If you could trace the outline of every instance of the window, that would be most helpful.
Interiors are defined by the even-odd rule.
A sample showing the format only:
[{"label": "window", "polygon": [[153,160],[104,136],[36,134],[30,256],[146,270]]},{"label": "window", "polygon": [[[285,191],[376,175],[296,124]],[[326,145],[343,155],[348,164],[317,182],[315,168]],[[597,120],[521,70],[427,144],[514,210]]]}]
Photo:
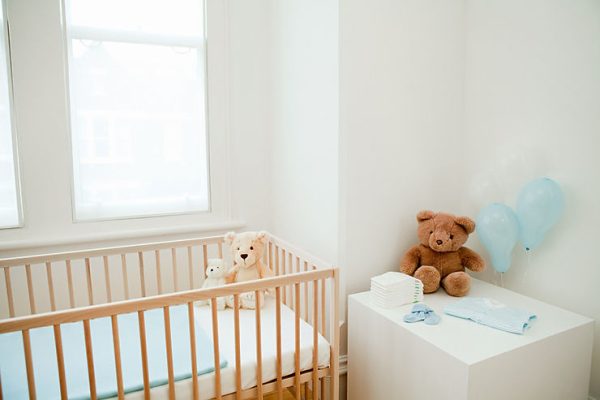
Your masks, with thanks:
[{"label": "window", "polygon": [[204,7],[203,0],[65,0],[67,30],[70,108],[73,161],[73,192],[75,220],[89,220],[206,211],[210,210],[205,56]]},{"label": "window", "polygon": [[4,4],[0,1],[0,16],[1,20],[0,39],[0,228],[16,227],[20,225],[20,206],[18,185],[15,156],[16,155],[11,118],[11,85],[8,55],[7,26],[5,15]]}]

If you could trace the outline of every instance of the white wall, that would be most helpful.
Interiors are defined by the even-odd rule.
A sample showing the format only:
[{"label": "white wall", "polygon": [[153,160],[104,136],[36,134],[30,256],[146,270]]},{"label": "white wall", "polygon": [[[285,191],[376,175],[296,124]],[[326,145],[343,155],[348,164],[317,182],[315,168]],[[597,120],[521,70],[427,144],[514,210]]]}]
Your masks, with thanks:
[{"label": "white wall", "polygon": [[402,253],[416,242],[416,212],[428,208],[455,211],[461,197],[460,188],[463,169],[462,155],[464,54],[464,19],[462,2],[457,0],[448,2],[379,0],[375,1],[346,0],[340,3],[340,133],[341,137],[340,164],[343,239],[340,248],[340,263],[344,268],[348,294],[368,289],[370,276],[397,268]]},{"label": "white wall", "polygon": [[309,250],[314,254],[332,263],[337,263],[338,208],[338,0],[305,0],[300,2],[291,0],[273,0],[271,10],[272,32],[272,107],[270,116],[272,120],[271,165],[271,215],[273,232]]},{"label": "white wall", "polygon": [[[513,207],[520,186],[533,177],[545,174],[556,179],[562,186],[566,195],[566,211],[561,221],[532,255],[529,265],[524,251],[520,248],[515,250],[512,267],[505,275],[505,283],[508,288],[590,317],[600,321],[600,261],[595,253],[600,213],[597,209],[600,195],[600,169],[598,154],[600,144],[600,3],[593,0],[563,1],[559,0],[495,1],[467,1],[466,132],[464,143],[467,163],[465,184],[491,182],[487,199],[505,201]],[[597,326],[590,393],[600,399],[600,331]],[[479,209],[476,196],[463,204],[467,213],[475,216]],[[490,270],[485,277],[495,279]]]}]

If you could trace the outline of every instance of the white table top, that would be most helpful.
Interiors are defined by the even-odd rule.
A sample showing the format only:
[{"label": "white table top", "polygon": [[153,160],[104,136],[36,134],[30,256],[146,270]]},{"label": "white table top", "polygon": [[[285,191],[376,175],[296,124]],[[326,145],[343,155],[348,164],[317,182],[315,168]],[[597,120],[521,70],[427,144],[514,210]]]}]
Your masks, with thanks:
[{"label": "white table top", "polygon": [[593,324],[593,320],[565,310],[476,279],[472,279],[471,289],[468,295],[472,297],[485,297],[497,300],[511,307],[519,308],[533,313],[538,317],[523,335],[513,334],[478,324],[474,322],[444,314],[443,310],[446,305],[459,300],[446,294],[442,288],[433,294],[425,295],[424,303],[431,307],[441,318],[439,325],[431,326],[422,322],[414,323],[404,323],[403,316],[412,310],[413,304],[387,309],[372,305],[369,291],[348,296],[353,300],[365,305],[374,311],[465,363],[470,365],[543,339],[585,324]]}]

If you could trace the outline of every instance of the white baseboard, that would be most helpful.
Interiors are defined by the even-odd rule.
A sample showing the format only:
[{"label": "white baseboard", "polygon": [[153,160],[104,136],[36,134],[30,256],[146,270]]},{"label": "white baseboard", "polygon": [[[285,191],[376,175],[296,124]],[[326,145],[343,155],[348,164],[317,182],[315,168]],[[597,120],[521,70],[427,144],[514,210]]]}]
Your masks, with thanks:
[{"label": "white baseboard", "polygon": [[[340,355],[339,358],[339,373],[340,375],[344,375],[347,374],[347,362],[348,358],[347,355]],[[591,398],[588,400],[596,400],[592,398]]]}]

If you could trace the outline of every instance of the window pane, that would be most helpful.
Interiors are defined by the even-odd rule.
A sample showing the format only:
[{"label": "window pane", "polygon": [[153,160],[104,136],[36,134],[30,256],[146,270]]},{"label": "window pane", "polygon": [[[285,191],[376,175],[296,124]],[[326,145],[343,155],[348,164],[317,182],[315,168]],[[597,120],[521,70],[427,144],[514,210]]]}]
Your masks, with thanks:
[{"label": "window pane", "polygon": [[[71,0],[71,16],[79,13],[78,21],[101,29],[100,34],[93,30],[79,31],[68,20],[71,121],[74,164],[75,211],[78,219],[106,218],[209,210],[207,142],[205,107],[204,39],[202,35],[202,1],[148,2],[149,7],[142,7],[140,1],[111,1]],[[107,41],[106,30],[117,26],[133,30],[134,25],[144,27],[144,34],[131,37],[125,32],[113,30]],[[178,15],[197,18],[195,22],[184,18],[181,26],[170,26],[170,18]],[[183,40],[179,46],[173,33],[196,34],[195,40]],[[122,23],[108,17],[118,15]],[[163,35],[170,35],[166,46]],[[144,9],[141,15],[136,6]]]},{"label": "window pane", "polygon": [[19,205],[15,166],[11,121],[9,81],[7,51],[7,42],[6,27],[4,15],[3,5],[0,1],[0,12],[2,29],[0,35],[0,227],[11,227],[18,226],[20,222]]},{"label": "window pane", "polygon": [[71,26],[115,30],[138,31],[173,35],[188,35],[201,36],[204,30],[203,21],[203,2],[198,0],[71,0],[68,11]]}]

